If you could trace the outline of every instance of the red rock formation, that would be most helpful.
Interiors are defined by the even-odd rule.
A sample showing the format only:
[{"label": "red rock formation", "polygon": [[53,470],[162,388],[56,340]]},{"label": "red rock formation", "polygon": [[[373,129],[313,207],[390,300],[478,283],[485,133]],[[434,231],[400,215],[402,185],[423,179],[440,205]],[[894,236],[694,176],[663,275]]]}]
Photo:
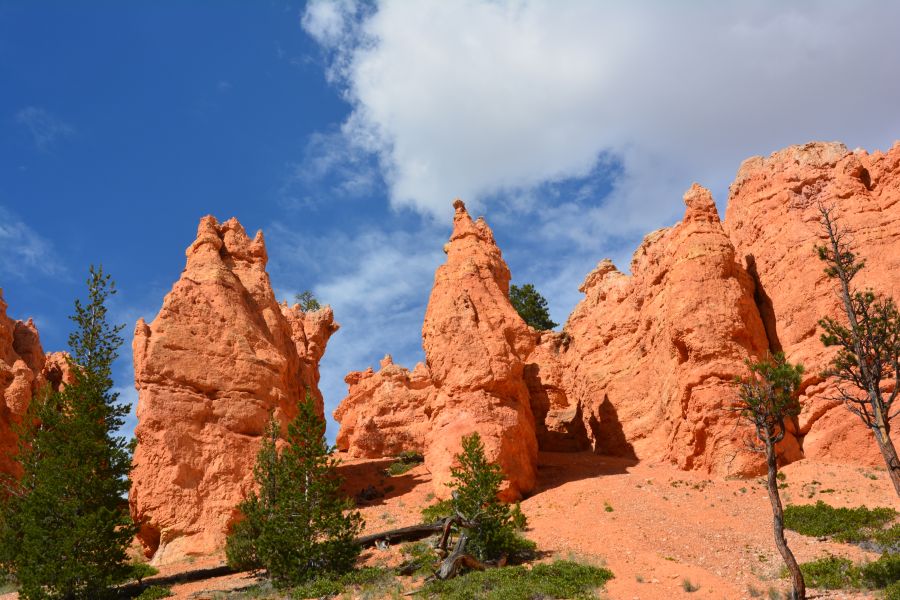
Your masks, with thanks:
[{"label": "red rock formation", "polygon": [[431,472],[437,493],[445,496],[455,455],[461,451],[461,437],[478,431],[483,441],[488,459],[499,464],[507,478],[504,490],[505,498],[516,498],[534,488],[536,473],[537,443],[524,372],[525,360],[535,346],[535,333],[523,321],[509,301],[510,272],[488,226],[481,218],[473,222],[462,201],[456,200],[453,232],[445,248],[448,258],[437,270],[423,325],[423,344],[436,393],[432,405],[432,425],[426,440],[425,464]]},{"label": "red rock formation", "polygon": [[44,383],[42,372],[45,361],[37,330],[31,318],[26,322],[10,319],[6,313],[7,307],[0,288],[0,398],[2,402],[0,406],[0,474],[14,474],[19,472],[13,457],[17,448],[17,443],[12,427],[26,412],[32,398]]},{"label": "red rock formation", "polygon": [[[900,271],[900,144],[885,153],[850,152],[840,143],[812,143],[790,147],[766,157],[752,157],[743,163],[731,188],[725,226],[740,258],[758,278],[764,318],[774,347],[783,349],[790,360],[802,362],[807,370],[806,393],[801,399],[805,408],[799,422],[806,456],[838,461],[855,461],[865,464],[883,464],[872,435],[855,415],[827,398],[833,394],[830,382],[822,382],[820,375],[835,351],[822,345],[817,320],[829,314],[843,319],[834,281],[827,278],[813,248],[824,240],[818,219],[817,204],[821,202],[834,207],[841,225],[850,232],[858,255],[868,262],[855,281],[862,287],[869,286],[900,299],[897,275]],[[896,440],[900,444],[900,433],[895,429]]]},{"label": "red rock formation", "polygon": [[235,516],[235,507],[252,487],[252,472],[259,441],[271,411],[284,422],[295,416],[297,403],[309,388],[322,414],[322,398],[318,388],[318,364],[329,336],[338,329],[329,306],[309,314],[276,302],[266,271],[267,254],[261,231],[251,240],[235,218],[220,225],[212,216],[201,219],[196,239],[186,251],[187,265],[152,324],[138,320],[133,343],[136,387],[139,391],[137,437],[130,501],[133,516],[142,523],[140,537],[148,554],[161,564],[191,554],[209,552],[222,547],[227,528]]},{"label": "red rock formation", "polygon": [[379,371],[368,370],[349,373],[344,379],[349,387],[348,395],[334,412],[334,417],[341,425],[336,441],[337,448],[353,457],[373,458],[396,455],[406,451],[424,453],[426,435],[430,427],[429,417],[431,401],[434,395],[434,389],[428,369],[420,362],[412,372],[394,363],[388,354],[381,362]]},{"label": "red rock formation", "polygon": [[350,392],[333,415],[342,425],[337,437],[338,447],[354,456],[385,456],[405,450],[424,451],[426,465],[432,473],[436,494],[446,497],[455,455],[461,451],[461,437],[478,431],[489,459],[499,464],[507,477],[502,494],[512,500],[531,490],[535,483],[537,444],[524,374],[524,360],[534,347],[536,333],[525,324],[509,302],[509,271],[486,223],[481,219],[473,222],[461,200],[455,201],[454,229],[445,250],[448,261],[438,269],[422,328],[427,366],[419,364],[413,372],[393,364],[389,356],[378,371],[352,372],[346,377]]},{"label": "red rock formation", "polygon": [[[769,345],[753,298],[753,281],[735,260],[734,250],[721,224],[710,192],[695,184],[685,195],[686,212],[683,221],[672,227],[649,234],[633,256],[631,277],[620,273],[610,261],[602,261],[580,287],[586,297],[571,314],[564,330],[570,339],[549,365],[542,364],[540,353],[536,358],[543,371],[563,370],[562,381],[554,386],[565,390],[568,405],[579,407],[587,434],[596,452],[656,460],[672,460],[682,468],[721,474],[753,473],[759,469],[760,457],[746,450],[744,436],[749,432],[727,408],[734,398],[733,378],[746,372],[745,359],[763,354]],[[795,440],[789,439],[782,449],[793,457],[799,455]],[[569,409],[567,426],[572,427],[579,411]]]}]

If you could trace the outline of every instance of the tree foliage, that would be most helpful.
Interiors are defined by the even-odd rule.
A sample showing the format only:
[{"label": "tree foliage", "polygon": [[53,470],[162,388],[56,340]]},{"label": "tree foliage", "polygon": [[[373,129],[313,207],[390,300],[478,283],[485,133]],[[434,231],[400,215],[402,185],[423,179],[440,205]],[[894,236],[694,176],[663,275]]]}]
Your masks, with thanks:
[{"label": "tree foliage", "polygon": [[805,599],[805,582],[799,566],[787,543],[784,533],[784,513],[778,489],[778,472],[776,444],[784,438],[787,420],[801,413],[797,394],[804,368],[800,365],[794,365],[787,361],[784,354],[780,352],[772,356],[768,356],[757,362],[747,361],[749,376],[737,379],[739,398],[734,408],[745,419],[754,425],[757,443],[752,445],[754,449],[765,453],[767,466],[767,489],[773,512],[773,529],[776,545],[792,577],[792,599],[797,600]]},{"label": "tree foliage", "polygon": [[532,284],[528,283],[519,287],[514,284],[510,286],[510,301],[515,309],[527,324],[537,330],[550,330],[558,325],[550,319],[547,301],[535,288]]},{"label": "tree foliage", "polygon": [[452,505],[455,512],[462,517],[469,537],[467,549],[480,560],[494,560],[505,554],[514,557],[519,554],[526,554],[533,550],[533,544],[517,535],[512,510],[509,505],[499,500],[498,496],[504,476],[499,466],[487,460],[479,433],[475,433],[462,438],[462,452],[455,457],[459,465],[451,469]]},{"label": "tree foliage", "polygon": [[[824,345],[837,347],[838,351],[824,375],[835,377],[838,382],[838,398],[872,430],[883,456],[896,492],[900,497],[900,462],[890,437],[891,421],[900,411],[892,408],[900,392],[900,316],[895,301],[870,289],[861,290],[853,286],[854,277],[865,267],[865,261],[856,257],[849,235],[834,218],[833,209],[820,204],[819,209],[822,228],[827,242],[816,248],[819,258],[826,264],[825,273],[837,282],[844,311],[841,319],[825,316],[819,322],[824,332],[820,338]],[[891,382],[894,388],[888,393],[884,388],[885,382]]]},{"label": "tree foliage", "polygon": [[125,438],[118,435],[130,406],[118,402],[112,387],[111,368],[123,339],[118,335],[124,326],[109,325],[106,301],[116,292],[110,276],[91,266],[86,303],[76,300],[73,320],[76,327],[69,337],[70,365],[75,380],[58,392],[43,392],[32,403],[17,433],[20,442],[16,459],[21,468],[22,478],[6,480],[6,496],[0,509],[0,565],[18,581],[22,598],[101,598],[109,594],[108,588],[129,575],[126,550],[137,530],[129,517],[125,495],[129,489],[130,447]]},{"label": "tree foliage", "polygon": [[304,312],[309,312],[319,310],[322,306],[311,290],[306,290],[302,292],[295,294],[295,299],[296,301]]},{"label": "tree foliage", "polygon": [[308,392],[305,401],[300,403],[297,417],[288,424],[286,438],[280,443],[281,426],[274,415],[268,423],[254,470],[254,476],[257,487],[238,507],[243,519],[234,524],[227,539],[226,554],[230,566],[239,569],[261,567],[266,569],[275,585],[281,587],[300,584],[324,573],[341,573],[352,569],[360,551],[355,539],[362,527],[362,519],[349,500],[340,494],[340,481],[336,473],[337,460],[332,456],[333,448],[328,445],[324,437],[325,423],[316,413]]}]

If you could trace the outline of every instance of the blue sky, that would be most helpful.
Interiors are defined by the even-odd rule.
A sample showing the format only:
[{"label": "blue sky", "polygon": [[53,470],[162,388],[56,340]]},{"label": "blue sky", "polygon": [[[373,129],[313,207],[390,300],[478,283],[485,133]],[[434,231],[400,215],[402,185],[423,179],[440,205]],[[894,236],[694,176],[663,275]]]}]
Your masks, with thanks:
[{"label": "blue sky", "polygon": [[578,284],[595,263],[610,255],[626,271],[630,254],[645,233],[678,220],[682,195],[694,180],[710,187],[723,210],[729,184],[743,158],[815,139],[844,141],[850,148],[887,149],[900,135],[900,49],[895,39],[900,7],[885,2],[688,2],[391,1],[362,5],[343,0],[331,2],[0,2],[0,286],[14,318],[35,317],[46,350],[65,348],[73,299],[80,294],[89,263],[102,263],[119,284],[113,315],[128,327],[115,381],[125,400],[134,401],[129,340],[136,318],[152,319],[181,269],[200,216],[237,217],[249,231],[265,231],[273,284],[280,299],[309,287],[333,306],[342,329],[332,340],[321,368],[328,410],[341,401],[346,371],[367,368],[388,352],[408,367],[421,358],[420,328],[434,270],[442,260],[454,196],[460,196],[492,225],[517,282],[534,281],[550,300],[553,318],[561,324],[579,298]]}]

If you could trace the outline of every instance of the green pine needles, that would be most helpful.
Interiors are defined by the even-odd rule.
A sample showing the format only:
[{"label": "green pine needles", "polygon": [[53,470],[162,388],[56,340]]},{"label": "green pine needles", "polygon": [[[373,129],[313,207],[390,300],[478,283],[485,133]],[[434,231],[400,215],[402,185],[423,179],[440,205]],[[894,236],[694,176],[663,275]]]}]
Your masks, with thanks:
[{"label": "green pine needles", "polygon": [[498,496],[504,476],[499,466],[487,461],[480,435],[476,432],[462,438],[462,452],[456,456],[459,466],[451,469],[453,480],[450,485],[454,489],[452,504],[454,511],[462,517],[469,539],[466,549],[481,561],[495,560],[505,555],[514,560],[527,558],[534,552],[535,544],[516,534],[516,525],[510,505],[499,501]]},{"label": "green pine needles", "polygon": [[550,330],[558,325],[550,319],[547,301],[536,289],[531,283],[520,286],[511,285],[509,295],[511,304],[526,323],[537,330]]},{"label": "green pine needles", "polygon": [[72,599],[108,597],[110,586],[127,578],[130,571],[125,552],[137,530],[129,516],[126,497],[132,455],[126,438],[117,435],[130,408],[118,402],[112,387],[111,368],[123,339],[119,335],[123,327],[109,325],[106,301],[115,293],[114,282],[99,268],[91,267],[88,281],[88,297],[84,304],[76,299],[74,316],[75,330],[69,337],[70,364],[75,380],[58,392],[45,392],[34,399],[16,434],[20,441],[16,459],[21,470],[21,479],[7,478],[0,513],[0,567],[18,583],[22,599],[64,598]]},{"label": "green pine needles", "polygon": [[361,550],[355,540],[362,527],[362,518],[351,502],[340,493],[340,481],[336,473],[337,460],[332,456],[333,449],[324,438],[325,424],[316,412],[308,391],[305,401],[300,403],[298,416],[288,424],[286,438],[281,442],[281,426],[274,416],[270,419],[254,470],[257,487],[237,508],[244,518],[234,524],[227,539],[226,552],[229,565],[236,569],[265,568],[275,586],[281,588],[301,584],[325,573],[343,573],[352,569]]}]

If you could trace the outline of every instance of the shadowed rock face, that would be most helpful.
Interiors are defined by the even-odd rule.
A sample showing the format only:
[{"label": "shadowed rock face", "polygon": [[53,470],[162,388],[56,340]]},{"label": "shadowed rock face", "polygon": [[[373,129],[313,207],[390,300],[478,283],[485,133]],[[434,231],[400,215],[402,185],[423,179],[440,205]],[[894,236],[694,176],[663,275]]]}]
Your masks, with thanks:
[{"label": "shadowed rock face", "polygon": [[[885,152],[850,151],[840,143],[811,143],[789,147],[766,157],[754,157],[744,161],[731,188],[724,226],[735,246],[738,259],[753,266],[770,307],[773,343],[783,348],[789,359],[806,365],[805,393],[801,398],[803,409],[799,423],[805,456],[833,461],[881,465],[883,461],[869,430],[844,407],[827,399],[833,395],[833,383],[819,377],[836,350],[822,346],[817,321],[828,314],[844,320],[835,282],[826,277],[814,247],[824,241],[818,218],[818,203],[833,206],[839,223],[850,233],[858,256],[867,262],[855,281],[861,287],[869,286],[900,299],[900,144]],[[894,437],[900,444],[900,434],[895,427]]]},{"label": "shadowed rock face", "polygon": [[271,412],[284,423],[295,416],[297,404],[309,389],[321,415],[323,411],[318,366],[329,338],[337,329],[330,306],[306,314],[298,307],[277,303],[266,270],[267,255],[261,231],[251,240],[235,218],[220,224],[211,216],[201,219],[196,239],[186,251],[187,265],[152,324],[138,320],[133,343],[136,387],[139,393],[137,437],[130,502],[133,515],[142,525],[140,539],[156,563],[170,562],[188,554],[209,552],[222,546],[236,506],[252,487],[252,471],[261,435]]}]

